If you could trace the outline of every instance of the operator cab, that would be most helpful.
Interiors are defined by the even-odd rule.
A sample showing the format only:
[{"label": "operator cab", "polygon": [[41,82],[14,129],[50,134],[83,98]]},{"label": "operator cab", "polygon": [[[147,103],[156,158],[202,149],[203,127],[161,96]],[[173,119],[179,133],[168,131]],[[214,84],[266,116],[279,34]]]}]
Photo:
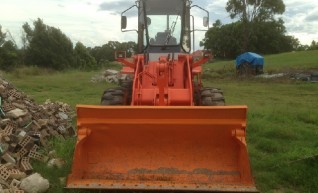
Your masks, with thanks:
[{"label": "operator cab", "polygon": [[[201,31],[194,29],[194,21],[193,16],[190,15],[190,10],[193,6],[199,8],[207,13],[207,17],[203,18],[204,27],[208,27],[209,19],[209,13],[204,9],[196,5],[192,5],[191,0],[137,0],[136,5],[132,6],[123,12],[122,15],[121,26],[122,32],[135,31],[138,33],[138,54],[149,54],[153,55],[165,53],[167,54],[172,53],[190,53],[191,49],[191,32],[194,40],[194,31]],[[127,18],[124,14],[134,7],[137,7],[138,11],[138,30],[127,30]],[[190,18],[192,18],[192,30],[190,23]]]},{"label": "operator cab", "polygon": [[[143,12],[146,18],[145,32],[144,33],[146,41],[144,41],[144,46],[159,46],[163,47],[172,46],[176,46],[180,44],[182,27],[182,23],[183,11],[184,9],[182,0],[176,0],[170,1],[171,6],[167,7],[164,3],[169,3],[167,2],[163,2],[156,0],[146,0],[143,5],[144,7]],[[142,18],[139,19],[142,21]],[[148,43],[147,38],[149,41]]]},{"label": "operator cab", "polygon": [[[190,0],[140,0],[135,2],[138,9],[138,30],[136,30],[138,33],[138,53],[186,53],[190,52],[191,41],[190,36],[190,17],[189,13],[190,7]],[[122,29],[126,29],[127,18],[123,14],[130,9],[128,9],[122,13]]]},{"label": "operator cab", "polygon": [[[143,41],[138,43],[143,43],[144,51],[151,53],[189,52],[191,48],[185,47],[180,43],[184,41],[182,35],[188,32],[188,36],[190,36],[190,27],[186,28],[185,21],[186,17],[185,17],[187,8],[186,5],[187,0],[140,0],[139,11],[140,15],[139,20],[139,24],[141,28],[140,32],[143,32]],[[191,38],[186,38],[185,41],[190,39]]]},{"label": "operator cab", "polygon": [[172,35],[170,30],[168,30],[164,32],[158,32],[155,37],[156,38],[150,38],[149,43],[149,45],[157,46],[168,45],[178,45],[177,40],[173,35]]}]

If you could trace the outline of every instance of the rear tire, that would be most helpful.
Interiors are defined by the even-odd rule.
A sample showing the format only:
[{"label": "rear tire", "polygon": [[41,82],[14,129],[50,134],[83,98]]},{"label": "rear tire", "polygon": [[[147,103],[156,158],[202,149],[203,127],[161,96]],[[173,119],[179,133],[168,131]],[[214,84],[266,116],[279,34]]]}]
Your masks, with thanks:
[{"label": "rear tire", "polygon": [[122,88],[116,88],[112,89],[109,89],[105,90],[101,98],[101,105],[111,106],[115,106],[126,105],[128,104],[128,99],[127,94],[128,94],[126,90]]},{"label": "rear tire", "polygon": [[201,97],[200,106],[225,106],[225,99],[223,95],[223,91],[219,89],[215,88],[202,88],[200,93]]}]

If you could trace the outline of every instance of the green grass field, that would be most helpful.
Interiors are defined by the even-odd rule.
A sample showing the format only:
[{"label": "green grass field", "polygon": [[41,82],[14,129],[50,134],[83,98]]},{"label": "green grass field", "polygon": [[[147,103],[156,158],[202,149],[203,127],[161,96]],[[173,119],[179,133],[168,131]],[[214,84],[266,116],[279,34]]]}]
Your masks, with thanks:
[{"label": "green grass field", "polygon": [[[310,51],[294,52],[283,53],[281,54],[264,56],[265,65],[264,66],[264,71],[270,73],[282,72],[307,71],[314,70],[318,71],[318,50],[314,50]],[[216,60],[216,62],[205,65],[205,69],[208,69],[213,70],[218,72],[226,70],[224,71],[234,70],[235,61],[234,60],[226,61],[220,61]]]},{"label": "green grass field", "polygon": [[[219,62],[206,65],[207,74],[204,79],[205,86],[212,86],[221,88],[224,92],[227,105],[248,105],[249,109],[248,114],[247,140],[253,174],[258,188],[261,192],[268,193],[317,192],[318,186],[318,83],[303,82],[285,79],[273,80],[250,78],[241,80],[234,77],[233,62]],[[40,73],[32,71],[27,73],[22,73],[29,70],[24,70],[2,75],[18,88],[33,97],[39,104],[48,99],[66,102],[75,107],[76,104],[98,104],[104,88],[116,86],[106,83],[90,83],[90,78],[99,72],[85,72],[73,71],[60,73],[43,71]],[[295,70],[318,70],[318,51],[287,53],[265,57],[265,70],[276,72],[284,71],[286,67]],[[59,181],[59,177],[66,177],[70,169],[75,139],[69,139],[65,141],[52,140],[52,144],[57,150],[58,155],[68,161],[63,169],[48,169],[44,164],[38,163],[34,164],[35,169],[45,177],[49,179],[51,184],[50,193],[69,192],[81,192],[79,191],[65,191]]]}]

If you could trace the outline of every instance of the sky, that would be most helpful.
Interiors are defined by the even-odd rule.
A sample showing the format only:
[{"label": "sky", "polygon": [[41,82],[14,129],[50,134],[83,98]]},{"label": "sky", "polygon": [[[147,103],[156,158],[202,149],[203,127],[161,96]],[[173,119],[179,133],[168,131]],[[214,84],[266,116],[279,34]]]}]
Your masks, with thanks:
[{"label": "sky", "polygon": [[[120,29],[120,13],[135,3],[135,0],[93,0],[95,1],[84,0],[0,0],[0,24],[4,33],[9,31],[17,44],[21,46],[22,25],[27,22],[32,26],[32,22],[38,18],[42,18],[46,25],[58,28],[70,38],[74,44],[79,41],[89,47],[101,46],[109,41],[137,41],[137,36],[136,32],[132,32],[122,33]],[[286,10],[284,14],[280,16],[285,22],[285,26],[287,30],[287,34],[298,38],[302,44],[310,44],[313,40],[318,41],[318,0],[283,0],[286,6]],[[225,10],[226,0],[191,0],[196,4],[208,10],[210,14],[210,26],[219,18],[223,24],[233,22]],[[203,15],[196,9],[191,13],[196,16],[195,22],[197,29],[201,29],[202,19]],[[196,32],[196,49],[198,49],[199,42],[204,36],[204,32]],[[130,17],[128,20],[128,28],[133,26],[136,21]],[[135,14],[133,10],[130,15]]]}]

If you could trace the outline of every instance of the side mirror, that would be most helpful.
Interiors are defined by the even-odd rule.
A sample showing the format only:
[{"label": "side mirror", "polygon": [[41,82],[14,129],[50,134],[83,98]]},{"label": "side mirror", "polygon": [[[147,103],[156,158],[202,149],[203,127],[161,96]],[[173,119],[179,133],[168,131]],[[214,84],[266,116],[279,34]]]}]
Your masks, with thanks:
[{"label": "side mirror", "polygon": [[125,16],[121,16],[121,29],[126,29],[127,25],[127,17]]},{"label": "side mirror", "polygon": [[209,25],[209,18],[208,17],[204,17],[203,20],[203,25],[204,27],[208,27]]}]

